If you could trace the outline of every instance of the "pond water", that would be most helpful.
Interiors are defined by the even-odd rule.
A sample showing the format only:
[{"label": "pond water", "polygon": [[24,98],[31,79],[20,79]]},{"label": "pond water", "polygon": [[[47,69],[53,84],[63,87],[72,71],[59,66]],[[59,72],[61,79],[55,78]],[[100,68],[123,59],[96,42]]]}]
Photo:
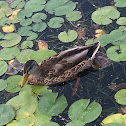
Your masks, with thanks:
[{"label": "pond water", "polygon": [[[125,62],[116,62],[112,61],[112,63],[106,68],[102,69],[98,71],[89,72],[88,74],[84,75],[86,73],[81,73],[80,85],[79,83],[78,89],[75,95],[76,96],[72,96],[72,92],[73,92],[76,81],[77,80],[73,80],[68,82],[62,83],[59,85],[48,87],[54,92],[58,92],[59,96],[63,95],[67,98],[68,105],[64,112],[60,114],[57,116],[52,117],[52,121],[57,122],[60,126],[64,126],[69,122],[68,111],[69,108],[71,104],[80,99],[90,99],[91,102],[95,101],[102,105],[102,114],[94,121],[90,123],[85,125],[86,126],[99,126],[101,122],[104,118],[112,113],[117,113],[120,106],[120,105],[115,102],[114,96],[118,89],[117,90],[113,90],[108,87],[113,83],[119,84],[124,83],[126,83],[126,66]],[[55,29],[47,28],[45,31],[39,32],[39,36],[35,41],[34,39],[34,44],[33,49],[36,50],[38,49],[36,42],[39,40],[43,40],[47,42],[50,50],[55,50],[57,53],[72,47],[76,45],[84,45],[85,41],[90,38],[94,37],[94,32],[95,30],[93,26],[93,22],[91,20],[91,15],[93,11],[100,7],[109,6],[113,5],[113,1],[111,0],[73,0],[73,2],[78,2],[77,6],[77,10],[81,11],[83,18],[78,21],[74,24],[76,26],[80,23],[80,26],[86,29],[86,39],[84,40],[81,39],[73,42],[67,43],[60,42],[57,37],[58,34],[62,31],[64,31],[70,29],[77,29],[73,25],[72,23],[66,22],[61,28]],[[5,103],[10,99],[15,96],[19,94],[17,93],[9,93],[4,90],[0,92],[0,102],[1,104]],[[102,26],[108,33],[112,30],[114,30],[114,26],[110,26],[110,27],[106,26]],[[5,79],[9,76],[5,74],[0,78]],[[105,51],[104,47],[103,49],[102,47],[101,51]],[[15,27],[19,27],[18,23]],[[18,74],[22,75],[22,71]]]}]

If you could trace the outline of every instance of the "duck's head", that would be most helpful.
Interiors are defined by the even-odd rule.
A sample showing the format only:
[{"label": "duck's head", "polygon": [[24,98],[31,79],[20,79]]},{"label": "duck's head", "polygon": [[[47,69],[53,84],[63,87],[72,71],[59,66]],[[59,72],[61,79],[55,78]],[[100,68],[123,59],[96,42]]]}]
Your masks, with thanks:
[{"label": "duck's head", "polygon": [[23,86],[26,82],[28,79],[29,75],[33,74],[33,75],[37,74],[37,73],[40,69],[39,70],[39,66],[35,60],[30,60],[26,62],[24,66],[24,69],[23,76],[19,84],[21,88],[22,86],[23,88]]}]

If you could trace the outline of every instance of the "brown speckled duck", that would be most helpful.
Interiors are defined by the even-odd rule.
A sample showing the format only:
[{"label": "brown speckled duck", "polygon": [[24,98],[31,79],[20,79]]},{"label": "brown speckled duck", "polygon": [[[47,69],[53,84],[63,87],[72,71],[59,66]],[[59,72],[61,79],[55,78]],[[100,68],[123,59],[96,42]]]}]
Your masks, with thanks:
[{"label": "brown speckled duck", "polygon": [[[46,59],[39,64],[37,64],[37,62],[33,60],[28,60],[24,66],[24,71],[23,76],[19,84],[22,88],[28,79],[29,84],[38,85],[50,85],[62,82],[68,81],[75,78],[78,73],[82,71],[91,67],[95,67],[97,66],[97,62],[94,63],[94,61],[97,61],[96,54],[98,52],[100,45],[100,43],[99,42],[86,46],[77,46],[73,48],[63,51],[57,54]],[[101,62],[104,63],[105,63],[105,61]],[[99,60],[102,60],[102,56],[101,59]]]}]

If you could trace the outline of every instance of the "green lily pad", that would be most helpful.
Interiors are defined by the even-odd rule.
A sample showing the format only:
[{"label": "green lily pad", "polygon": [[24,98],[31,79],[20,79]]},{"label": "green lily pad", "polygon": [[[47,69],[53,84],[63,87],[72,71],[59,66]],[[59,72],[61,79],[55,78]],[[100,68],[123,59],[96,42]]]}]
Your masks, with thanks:
[{"label": "green lily pad", "polygon": [[33,47],[33,41],[23,41],[21,45],[21,48],[24,49],[28,47],[31,48]]},{"label": "green lily pad", "polygon": [[63,42],[70,42],[74,41],[77,37],[78,35],[76,31],[72,30],[68,30],[68,32],[65,31],[60,33],[58,36],[59,40]]},{"label": "green lily pad", "polygon": [[34,52],[34,51],[30,49],[25,49],[27,50],[22,50],[17,56],[17,60],[22,63],[26,63],[29,59],[30,61],[30,57]]},{"label": "green lily pad", "polygon": [[15,112],[12,108],[11,106],[4,104],[0,104],[0,116],[1,114],[0,119],[0,125],[2,126],[10,122],[15,116]]},{"label": "green lily pad", "polygon": [[116,22],[117,24],[122,25],[126,25],[126,17],[120,17]]},{"label": "green lily pad", "polygon": [[60,125],[54,122],[49,122],[42,125],[45,126],[58,126]]},{"label": "green lily pad", "polygon": [[63,95],[57,98],[58,94],[59,93],[48,93],[44,95],[40,98],[38,108],[39,106],[39,110],[40,112],[49,116],[54,116],[64,111],[64,110],[67,106],[67,102],[65,97]]},{"label": "green lily pad", "polygon": [[57,53],[55,51],[46,49],[43,49],[36,51],[33,53],[32,54],[30,57],[30,59],[32,59],[36,61],[38,63],[39,63],[44,60],[51,56],[55,55]]},{"label": "green lily pad", "polygon": [[[0,50],[0,59],[6,60],[10,60],[14,58],[18,55],[20,51],[18,47],[14,46],[15,47],[6,48],[2,48],[4,49]],[[16,53],[15,54],[15,52],[16,52]]]},{"label": "green lily pad", "polygon": [[11,3],[11,8],[14,8],[19,9],[24,7],[25,3],[25,1],[23,0],[16,0]]},{"label": "green lily pad", "polygon": [[11,105],[16,110],[16,114],[15,119],[20,120],[26,118],[30,116],[32,116],[32,114],[36,111],[38,104],[37,97],[35,94],[34,96],[31,88],[28,84],[26,87],[25,85],[21,91],[20,91],[19,95],[18,95],[15,97],[14,97],[7,102],[7,104]]},{"label": "green lily pad", "polygon": [[34,32],[30,31],[28,31],[26,36],[30,36],[26,39],[29,40],[33,40],[37,38],[38,36],[38,34]]},{"label": "green lily pad", "polygon": [[37,109],[34,114],[36,119],[35,118],[35,122],[34,126],[39,126],[44,124],[45,123],[49,122],[51,120],[51,116],[46,116],[48,115],[43,114]]},{"label": "green lily pad", "polygon": [[8,78],[7,79],[7,88],[5,90],[8,92],[15,93],[20,91],[21,89],[21,87],[19,85],[20,79],[21,81],[22,76],[18,75],[13,75],[15,76],[12,76]]},{"label": "green lily pad", "polygon": [[7,71],[8,67],[7,63],[4,61],[0,61],[0,77],[2,75]]},{"label": "green lily pad", "polygon": [[32,16],[32,12],[29,10],[24,9],[20,11],[19,11],[17,15],[18,18],[24,19],[26,16],[28,18]]},{"label": "green lily pad", "polygon": [[3,26],[11,24],[11,20],[10,19],[5,17],[5,18],[0,19],[0,25]]},{"label": "green lily pad", "polygon": [[33,20],[31,21],[38,23],[43,21],[41,20],[45,20],[47,17],[47,15],[43,13],[37,13],[33,15],[31,19]]},{"label": "green lily pad", "polygon": [[0,39],[3,38],[4,35],[0,32]]},{"label": "green lily pad", "polygon": [[125,124],[115,123],[111,123],[103,125],[104,126],[125,126]]},{"label": "green lily pad", "polygon": [[39,1],[41,0],[37,0],[33,1],[35,0],[31,0],[27,2],[25,6],[25,9],[31,11],[31,12],[35,12],[42,11],[44,9],[45,5],[43,4],[45,4],[45,0]]},{"label": "green lily pad", "polygon": [[68,12],[70,13],[66,14],[66,19],[69,21],[76,21],[80,19],[81,18],[82,18],[81,12],[79,11],[71,11],[73,12]]},{"label": "green lily pad", "polygon": [[32,115],[26,118],[18,120],[12,120],[9,124],[8,122],[8,126],[32,126],[30,125],[34,124],[35,120],[34,114],[32,114]]},{"label": "green lily pad", "polygon": [[63,5],[69,1],[70,0],[49,0],[46,4],[44,10],[45,8],[45,12],[46,10],[49,14],[53,14],[55,10],[55,8],[59,7]]},{"label": "green lily pad", "polygon": [[21,21],[17,16],[18,15],[13,15],[13,20],[11,20],[11,23],[17,23]]},{"label": "green lily pad", "polygon": [[115,95],[116,102],[123,105],[126,105],[126,89],[122,89],[118,91]]},{"label": "green lily pad", "polygon": [[122,44],[119,46],[112,46],[107,49],[107,54],[108,58],[110,58],[112,60],[117,62],[122,61],[126,61],[126,54],[125,56],[126,52],[126,44]]},{"label": "green lily pad", "polygon": [[124,26],[120,26],[119,29],[121,31],[126,31],[126,27]]},{"label": "green lily pad", "polygon": [[51,18],[48,23],[48,26],[52,28],[58,28],[62,26],[62,23],[64,23],[64,19],[60,17],[53,17],[55,18]]},{"label": "green lily pad", "polygon": [[22,36],[27,36],[27,33],[33,28],[30,26],[23,26],[25,27],[20,27],[18,30],[18,34]]},{"label": "green lily pad", "polygon": [[15,33],[9,33],[5,35],[2,39],[5,39],[1,41],[0,40],[0,45],[3,47],[9,47],[13,46],[17,44],[21,41],[21,36],[19,34]]},{"label": "green lily pad", "polygon": [[84,126],[85,124],[81,121],[80,121],[76,120],[78,121],[72,121],[66,124],[65,126]]},{"label": "green lily pad", "polygon": [[4,90],[7,86],[7,81],[2,79],[0,79],[0,91]]},{"label": "green lily pad", "polygon": [[118,10],[114,7],[113,6],[109,6],[107,7],[103,7],[99,9],[98,9],[92,13],[92,20],[96,23],[102,25],[106,25],[112,23],[112,20],[119,18],[120,14]]},{"label": "green lily pad", "polygon": [[126,7],[126,1],[124,0],[114,0],[115,6],[120,7]]},{"label": "green lily pad", "polygon": [[20,25],[25,26],[27,26],[31,24],[32,23],[32,19],[28,18],[27,19],[23,19],[20,21]]},{"label": "green lily pad", "polygon": [[78,120],[83,122],[84,123],[88,123],[93,121],[101,114],[102,108],[100,104],[96,102],[93,102],[89,105],[90,100],[85,99],[81,99],[73,103],[70,107],[68,112],[69,118],[73,121],[78,121]]},{"label": "green lily pad", "polygon": [[34,31],[41,32],[45,30],[47,26],[45,22],[40,22],[42,23],[37,23],[32,25],[32,30]]}]

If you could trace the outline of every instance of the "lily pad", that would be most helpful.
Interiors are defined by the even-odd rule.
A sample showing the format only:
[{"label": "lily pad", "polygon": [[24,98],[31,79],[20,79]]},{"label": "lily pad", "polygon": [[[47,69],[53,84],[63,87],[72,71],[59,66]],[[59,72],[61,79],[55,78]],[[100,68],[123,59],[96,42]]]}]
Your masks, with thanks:
[{"label": "lily pad", "polygon": [[126,54],[125,56],[126,52],[126,44],[122,44],[119,46],[112,46],[107,49],[107,54],[108,58],[110,58],[112,60],[117,62],[122,61],[126,61]]},{"label": "lily pad", "polygon": [[115,6],[120,7],[126,7],[126,1],[124,0],[114,0]]},{"label": "lily pad", "polygon": [[2,126],[10,122],[15,116],[15,112],[12,108],[11,106],[4,104],[0,104],[0,116],[1,114],[0,119],[0,125]]},{"label": "lily pad", "polygon": [[48,26],[52,28],[58,28],[62,26],[62,23],[64,23],[64,19],[60,17],[53,17],[55,18],[51,18],[48,23]]},{"label": "lily pad", "polygon": [[13,46],[17,44],[21,41],[21,36],[19,34],[15,33],[9,33],[5,35],[2,39],[5,39],[1,41],[0,40],[0,45],[3,47],[9,47]]},{"label": "lily pad", "polygon": [[37,23],[32,25],[32,30],[34,31],[41,32],[45,30],[47,26],[45,22],[41,22],[43,23]]},{"label": "lily pad", "polygon": [[122,89],[118,91],[115,95],[116,102],[123,105],[126,105],[126,89]]},{"label": "lily pad", "polygon": [[41,50],[36,51],[33,53],[32,54],[30,57],[30,59],[32,59],[36,61],[38,63],[39,63],[47,58],[56,54],[56,52],[52,50],[45,49],[41,49]]},{"label": "lily pad", "polygon": [[44,9],[45,5],[43,4],[45,4],[45,0],[39,1],[41,0],[32,0],[28,1],[25,5],[25,9],[31,11],[31,12],[35,12],[42,11]]},{"label": "lily pad", "polygon": [[60,33],[58,36],[59,40],[63,42],[70,42],[74,41],[77,37],[78,35],[76,31],[72,30],[68,30],[68,32],[65,31]]},{"label": "lily pad", "polygon": [[25,49],[27,50],[23,50],[18,54],[17,59],[19,62],[24,63],[26,63],[29,59],[30,61],[30,57],[34,52],[34,51],[30,49]]},{"label": "lily pad", "polygon": [[93,121],[101,114],[102,108],[100,104],[96,102],[92,102],[88,107],[88,105],[90,101],[90,100],[85,99],[81,99],[73,103],[70,107],[68,112],[69,118],[73,121],[78,121],[78,120],[83,122],[84,123],[88,123]]},{"label": "lily pad", "polygon": [[66,13],[66,19],[69,21],[75,21],[79,20],[82,16],[80,11],[71,11],[73,12],[69,12],[67,15]]},{"label": "lily pad", "polygon": [[43,13],[37,13],[33,15],[31,19],[33,20],[31,21],[38,23],[43,21],[41,20],[45,20],[47,17],[47,15]]},{"label": "lily pad", "polygon": [[23,26],[25,27],[20,27],[18,30],[18,34],[22,36],[27,36],[27,33],[33,28],[30,26]]},{"label": "lily pad", "polygon": [[98,9],[92,13],[92,20],[96,23],[102,25],[106,25],[112,23],[112,20],[119,18],[120,14],[119,12],[115,7],[111,6],[106,6],[108,7],[103,7],[99,9]]},{"label": "lily pad", "polygon": [[49,116],[54,116],[64,111],[64,110],[67,106],[67,102],[65,97],[63,95],[57,98],[58,94],[59,93],[48,93],[44,95],[40,98],[39,103],[39,107],[38,105],[39,109],[40,112]]},{"label": "lily pad", "polygon": [[42,125],[45,126],[58,126],[60,125],[54,122],[49,122]]},{"label": "lily pad", "polygon": [[45,123],[49,122],[51,120],[51,116],[46,116],[48,115],[43,114],[37,109],[34,114],[36,119],[35,118],[35,122],[34,126],[39,126],[44,124]]},{"label": "lily pad", "polygon": [[[14,58],[18,55],[20,51],[19,48],[18,49],[15,45],[14,47],[6,48],[2,48],[4,49],[0,50],[0,59],[6,60],[10,60]],[[15,54],[15,52],[16,52],[16,53]]]},{"label": "lily pad", "polygon": [[25,3],[25,1],[23,0],[16,0],[11,3],[11,8],[14,8],[19,9],[24,7]]},{"label": "lily pad", "polygon": [[8,67],[7,63],[4,61],[0,61],[0,77],[2,75],[7,71]]},{"label": "lily pad", "polygon": [[126,17],[120,17],[116,22],[117,24],[122,25],[126,25]]},{"label": "lily pad", "polygon": [[17,75],[13,75],[15,76],[12,76],[8,78],[7,79],[7,88],[5,90],[8,92],[15,93],[20,91],[21,89],[21,88],[18,84],[20,81],[22,77],[23,76]]},{"label": "lily pad", "polygon": [[125,126],[125,124],[114,123],[111,123],[103,125],[104,126]]},{"label": "lily pad", "polygon": [[28,47],[31,48],[33,47],[33,41],[23,41],[21,45],[21,48],[24,49]]},{"label": "lily pad", "polygon": [[72,121],[68,123],[64,126],[84,126],[85,124],[81,121]]},{"label": "lily pad", "polygon": [[2,79],[0,79],[0,91],[4,90],[7,86],[7,81]]},{"label": "lily pad", "polygon": [[0,39],[3,38],[4,35],[0,32]]},{"label": "lily pad", "polygon": [[32,19],[28,18],[27,19],[23,19],[20,21],[20,25],[25,26],[27,26],[31,24],[32,23]]},{"label": "lily pad", "polygon": [[38,34],[34,32],[30,31],[28,31],[26,36],[30,36],[26,39],[29,40],[33,40],[37,38],[38,36]]},{"label": "lily pad", "polygon": [[10,19],[5,17],[5,18],[0,19],[0,25],[3,26],[7,24],[7,25],[11,24],[11,20]]}]

